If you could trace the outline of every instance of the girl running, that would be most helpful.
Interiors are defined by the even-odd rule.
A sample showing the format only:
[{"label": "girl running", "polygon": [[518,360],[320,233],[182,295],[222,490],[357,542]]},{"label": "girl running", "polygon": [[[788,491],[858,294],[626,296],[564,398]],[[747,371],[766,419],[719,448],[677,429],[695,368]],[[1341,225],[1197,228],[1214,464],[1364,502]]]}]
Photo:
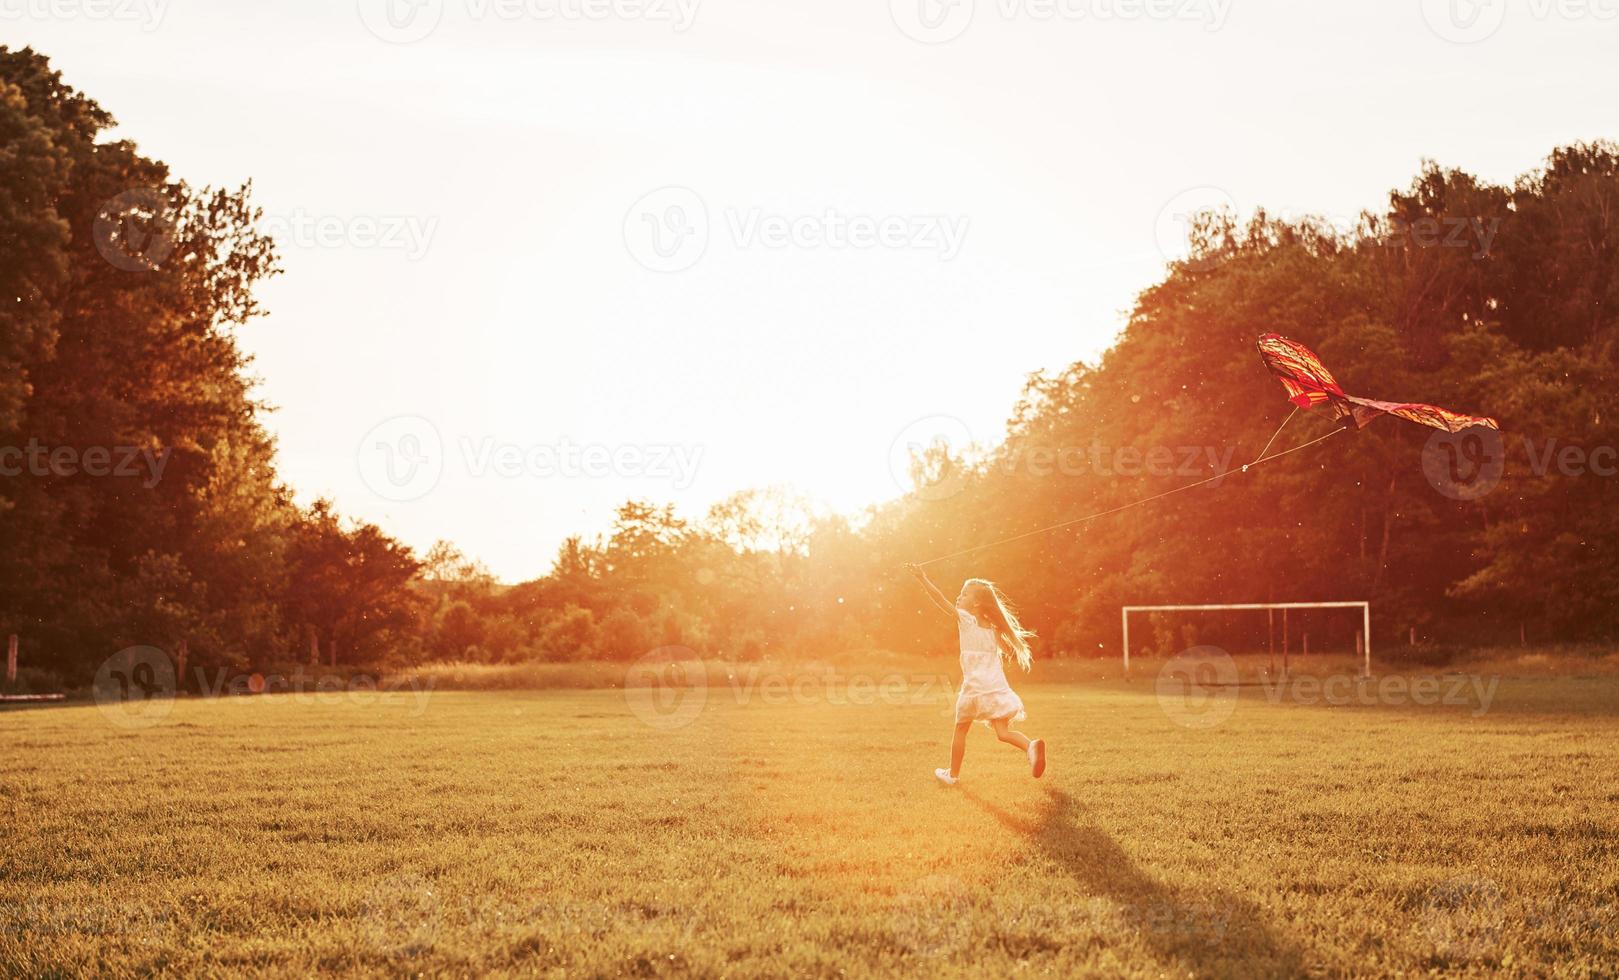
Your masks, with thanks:
[{"label": "girl running", "polygon": [[1023,702],[1008,684],[1002,665],[1003,657],[1013,657],[1026,673],[1032,664],[1027,639],[1035,634],[1021,626],[1005,597],[993,583],[983,579],[967,579],[953,604],[917,564],[905,565],[920,582],[933,602],[958,623],[962,684],[955,707],[955,723],[949,769],[935,769],[936,778],[945,785],[955,785],[959,778],[968,733],[974,721],[983,721],[993,729],[998,739],[1027,753],[1033,777],[1040,778],[1046,767],[1046,746],[1044,740],[1031,740],[1009,726],[1025,718]]}]

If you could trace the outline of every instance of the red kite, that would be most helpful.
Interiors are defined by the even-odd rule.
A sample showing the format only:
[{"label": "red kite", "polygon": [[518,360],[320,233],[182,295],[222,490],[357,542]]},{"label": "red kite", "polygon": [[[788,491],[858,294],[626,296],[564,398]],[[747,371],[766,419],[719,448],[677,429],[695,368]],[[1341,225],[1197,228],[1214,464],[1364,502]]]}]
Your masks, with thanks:
[{"label": "red kite", "polygon": [[1351,419],[1356,428],[1362,428],[1380,414],[1392,414],[1420,424],[1455,433],[1476,425],[1498,430],[1498,423],[1492,418],[1460,414],[1429,404],[1388,402],[1362,398],[1345,393],[1315,353],[1301,344],[1274,333],[1267,333],[1258,340],[1257,346],[1264,365],[1284,386],[1291,402],[1300,408],[1308,409],[1324,404],[1335,419]]}]

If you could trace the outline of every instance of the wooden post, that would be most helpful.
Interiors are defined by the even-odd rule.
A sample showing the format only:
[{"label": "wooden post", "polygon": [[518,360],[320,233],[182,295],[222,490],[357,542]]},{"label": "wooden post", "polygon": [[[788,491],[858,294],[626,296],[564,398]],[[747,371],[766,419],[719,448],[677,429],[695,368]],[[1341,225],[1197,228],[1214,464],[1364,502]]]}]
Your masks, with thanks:
[{"label": "wooden post", "polygon": [[1308,656],[1309,652],[1308,633],[1306,632],[1302,634],[1302,643],[1301,656]]},{"label": "wooden post", "polygon": [[185,686],[186,666],[188,655],[188,645],[186,640],[182,639],[178,641],[176,653],[177,665],[176,692],[183,691]]},{"label": "wooden post", "polygon": [[19,638],[17,634],[11,634],[8,640],[6,678],[7,684],[14,684],[16,680],[18,667],[18,660]]},{"label": "wooden post", "polygon": [[1361,630],[1357,629],[1355,635],[1355,654],[1359,657],[1363,651],[1363,634]]},{"label": "wooden post", "polygon": [[1415,629],[1414,626],[1409,628],[1409,646],[1415,647]]},{"label": "wooden post", "polygon": [[1527,647],[1526,631],[1526,625],[1522,622],[1520,622],[1520,645],[1523,647]]},{"label": "wooden post", "polygon": [[310,666],[319,666],[319,659],[320,645],[317,632],[312,626],[309,633],[310,643]]},{"label": "wooden post", "polygon": [[330,664],[334,669],[337,665],[338,649],[338,643],[335,636],[329,641],[330,659]]}]

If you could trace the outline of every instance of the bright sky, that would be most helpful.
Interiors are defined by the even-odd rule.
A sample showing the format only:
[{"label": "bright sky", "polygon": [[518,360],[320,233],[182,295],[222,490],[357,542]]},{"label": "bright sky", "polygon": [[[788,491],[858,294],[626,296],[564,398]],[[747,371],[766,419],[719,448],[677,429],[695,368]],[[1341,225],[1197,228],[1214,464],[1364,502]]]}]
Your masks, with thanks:
[{"label": "bright sky", "polygon": [[271,404],[281,473],[305,502],[321,494],[420,548],[447,537],[510,581],[543,574],[565,535],[606,530],[614,505],[631,496],[673,501],[690,517],[739,489],[786,482],[843,511],[900,493],[893,457],[935,434],[993,440],[1029,372],[1093,358],[1114,338],[1133,299],[1184,241],[1178,216],[1218,201],[1351,219],[1411,180],[1424,156],[1503,182],[1534,166],[1559,142],[1619,135],[1619,0],[1375,0],[1327,5],[1268,0],[422,0],[0,0],[0,42],[34,45],[121,121],[119,132],[194,184],[252,182],[281,242],[287,274],[260,290],[269,315],[242,333]]}]

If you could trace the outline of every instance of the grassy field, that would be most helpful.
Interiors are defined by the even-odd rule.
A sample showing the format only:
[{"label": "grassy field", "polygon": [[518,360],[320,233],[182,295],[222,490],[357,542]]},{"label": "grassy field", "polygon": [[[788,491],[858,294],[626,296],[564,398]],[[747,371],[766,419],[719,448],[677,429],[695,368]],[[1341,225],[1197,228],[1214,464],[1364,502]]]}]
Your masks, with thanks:
[{"label": "grassy field", "polygon": [[1487,700],[1336,696],[1244,685],[1221,711],[1195,710],[1145,679],[1028,685],[1029,731],[1051,740],[1052,770],[1037,783],[1018,754],[975,730],[960,788],[936,786],[931,769],[947,761],[948,691],[904,688],[717,686],[699,705],[647,691],[435,692],[428,696],[300,695],[181,700],[150,728],[114,724],[93,704],[4,711],[5,752],[0,762],[0,973],[33,975],[351,971],[377,974],[792,975],[833,974],[1199,976],[1430,974],[1611,975],[1619,955],[1619,678],[1503,678]]}]

